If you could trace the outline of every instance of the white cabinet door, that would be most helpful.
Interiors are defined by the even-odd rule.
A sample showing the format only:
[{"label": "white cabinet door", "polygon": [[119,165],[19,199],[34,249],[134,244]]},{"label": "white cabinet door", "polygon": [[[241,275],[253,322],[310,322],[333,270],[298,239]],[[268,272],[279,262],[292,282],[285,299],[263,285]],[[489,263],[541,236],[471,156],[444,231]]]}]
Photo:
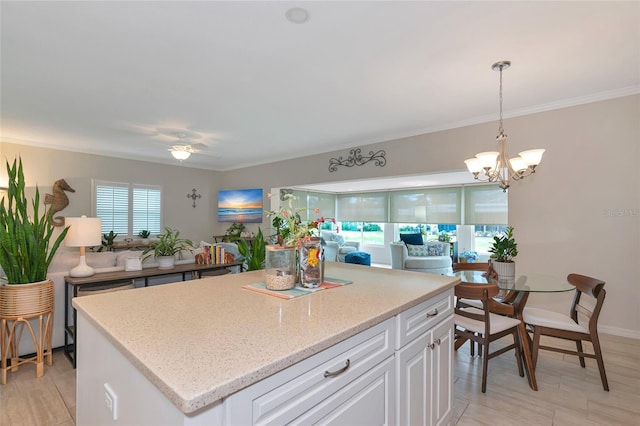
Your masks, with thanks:
[{"label": "white cabinet door", "polygon": [[451,420],[453,412],[453,356],[454,324],[453,317],[451,317],[434,327],[432,334],[433,338],[432,369],[431,422],[432,425],[442,425],[449,424]]},{"label": "white cabinet door", "polygon": [[414,339],[396,353],[397,365],[397,424],[402,425],[426,425],[447,424],[450,420],[452,413],[452,401],[453,367],[452,363],[453,317],[438,324],[431,330]]},{"label": "white cabinet door", "polygon": [[398,425],[428,425],[430,421],[429,405],[431,389],[431,361],[432,353],[429,347],[431,340],[431,332],[427,331],[396,352],[397,378],[397,395],[396,404]]}]

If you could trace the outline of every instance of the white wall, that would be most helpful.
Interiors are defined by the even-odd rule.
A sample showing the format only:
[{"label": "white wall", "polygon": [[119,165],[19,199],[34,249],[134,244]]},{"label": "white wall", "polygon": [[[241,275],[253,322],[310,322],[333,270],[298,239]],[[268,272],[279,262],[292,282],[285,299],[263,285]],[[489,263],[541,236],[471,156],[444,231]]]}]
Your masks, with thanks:
[{"label": "white wall", "polygon": [[[91,215],[91,201],[92,179],[155,185],[160,185],[163,189],[163,224],[180,230],[182,236],[197,241],[204,240],[209,241],[212,235],[217,234],[217,193],[220,188],[221,173],[181,166],[175,166],[109,157],[56,150],[1,142],[0,153],[2,160],[0,175],[0,182],[6,181],[5,160],[12,161],[19,156],[22,158],[27,185],[32,190],[27,195],[32,197],[37,183],[42,198],[46,193],[50,193],[53,183],[63,177],[76,193],[66,192],[71,203],[59,214],[71,217],[84,214]],[[203,198],[196,200],[197,208],[192,207],[193,200],[186,198],[194,187]]]},{"label": "white wall", "polygon": [[[640,179],[638,168],[640,161],[640,95],[621,98],[519,117],[505,120],[505,130],[509,137],[508,148],[511,155],[529,148],[545,148],[547,152],[537,173],[521,182],[515,183],[509,193],[509,223],[514,226],[520,253],[517,259],[518,272],[532,271],[559,276],[574,272],[593,276],[606,281],[607,296],[600,322],[602,331],[640,338],[640,295],[637,278],[640,274]],[[364,151],[386,149],[387,165],[381,168],[370,163],[361,167],[341,168],[332,174],[328,170],[329,158],[348,155],[348,150],[323,154],[227,172],[224,176],[224,185],[234,187],[248,187],[260,181],[265,189],[324,182],[458,170],[464,169],[463,160],[481,151],[494,149],[498,123],[487,123],[360,147]],[[555,294],[543,296],[533,295],[529,303],[565,312],[570,302],[570,294]]]},{"label": "white wall", "polygon": [[[594,276],[606,281],[607,298],[601,316],[601,331],[640,338],[640,295],[637,278],[640,274],[640,179],[638,168],[640,161],[640,94],[505,120],[505,130],[509,137],[508,149],[511,155],[528,148],[548,149],[537,174],[513,185],[509,193],[509,223],[515,227],[520,254],[517,259],[518,272],[534,271],[559,276],[574,272]],[[163,185],[165,198],[165,224],[179,227],[187,237],[198,240],[224,232],[229,225],[216,222],[217,189],[264,188],[264,206],[270,205],[266,195],[272,188],[333,181],[463,170],[463,160],[480,151],[494,149],[498,123],[486,123],[477,125],[363,146],[362,151],[385,149],[387,154],[387,166],[377,167],[370,163],[364,166],[328,171],[329,158],[348,154],[348,150],[316,155],[221,173],[186,168],[7,144],[0,147],[0,154],[9,159],[21,153],[31,185],[38,181],[42,189],[50,190],[52,182],[63,176],[78,192],[71,195],[71,204],[64,213],[69,216],[81,214],[90,210],[90,178],[109,179]],[[533,295],[530,303],[561,311],[568,310],[570,294]],[[194,187],[204,195],[194,210],[185,195]],[[266,220],[259,226],[267,233],[269,225]],[[2,169],[0,180],[7,177]],[[256,230],[256,224],[247,229]]]}]

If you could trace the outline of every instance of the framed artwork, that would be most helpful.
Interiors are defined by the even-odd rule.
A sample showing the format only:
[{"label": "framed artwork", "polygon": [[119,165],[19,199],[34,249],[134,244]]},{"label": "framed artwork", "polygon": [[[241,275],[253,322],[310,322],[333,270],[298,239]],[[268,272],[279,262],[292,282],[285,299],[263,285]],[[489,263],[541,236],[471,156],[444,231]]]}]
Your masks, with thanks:
[{"label": "framed artwork", "polygon": [[224,222],[253,223],[261,223],[263,216],[263,189],[258,189],[224,190],[219,191],[218,200],[218,222]]}]

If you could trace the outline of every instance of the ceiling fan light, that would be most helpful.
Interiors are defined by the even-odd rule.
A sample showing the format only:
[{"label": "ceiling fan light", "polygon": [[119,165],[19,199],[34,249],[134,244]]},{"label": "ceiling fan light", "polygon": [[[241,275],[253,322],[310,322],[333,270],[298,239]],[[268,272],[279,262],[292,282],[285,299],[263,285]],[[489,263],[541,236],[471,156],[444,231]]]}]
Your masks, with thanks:
[{"label": "ceiling fan light", "polygon": [[529,166],[536,166],[540,164],[545,149],[533,149],[525,151],[519,153],[520,157],[522,157],[523,161]]},{"label": "ceiling fan light", "polygon": [[172,149],[170,151],[173,157],[176,159],[181,161],[189,158],[191,154],[192,153],[186,150]]}]

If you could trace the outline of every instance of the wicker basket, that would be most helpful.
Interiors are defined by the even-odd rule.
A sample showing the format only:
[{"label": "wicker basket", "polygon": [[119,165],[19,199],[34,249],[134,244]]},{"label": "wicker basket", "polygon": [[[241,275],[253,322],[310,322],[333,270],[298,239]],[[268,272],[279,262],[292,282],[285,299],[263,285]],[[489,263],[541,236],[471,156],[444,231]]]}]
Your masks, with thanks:
[{"label": "wicker basket", "polygon": [[[46,356],[48,365],[52,365],[52,351],[51,344],[53,323],[54,289],[52,279],[31,284],[9,285],[0,285],[0,384],[6,384],[8,370],[17,371],[19,366],[24,363],[31,363],[36,364],[36,377],[41,377],[44,373],[44,360]],[[28,330],[36,350],[36,355],[28,358],[20,358],[18,345],[24,328]],[[36,320],[36,331],[30,320]],[[8,359],[11,359],[11,367],[8,366]]]},{"label": "wicker basket", "polygon": [[54,301],[54,289],[52,280],[47,280],[35,283],[18,285],[6,285],[0,286],[0,318],[11,320],[15,320],[19,318],[29,318],[52,312]]}]

